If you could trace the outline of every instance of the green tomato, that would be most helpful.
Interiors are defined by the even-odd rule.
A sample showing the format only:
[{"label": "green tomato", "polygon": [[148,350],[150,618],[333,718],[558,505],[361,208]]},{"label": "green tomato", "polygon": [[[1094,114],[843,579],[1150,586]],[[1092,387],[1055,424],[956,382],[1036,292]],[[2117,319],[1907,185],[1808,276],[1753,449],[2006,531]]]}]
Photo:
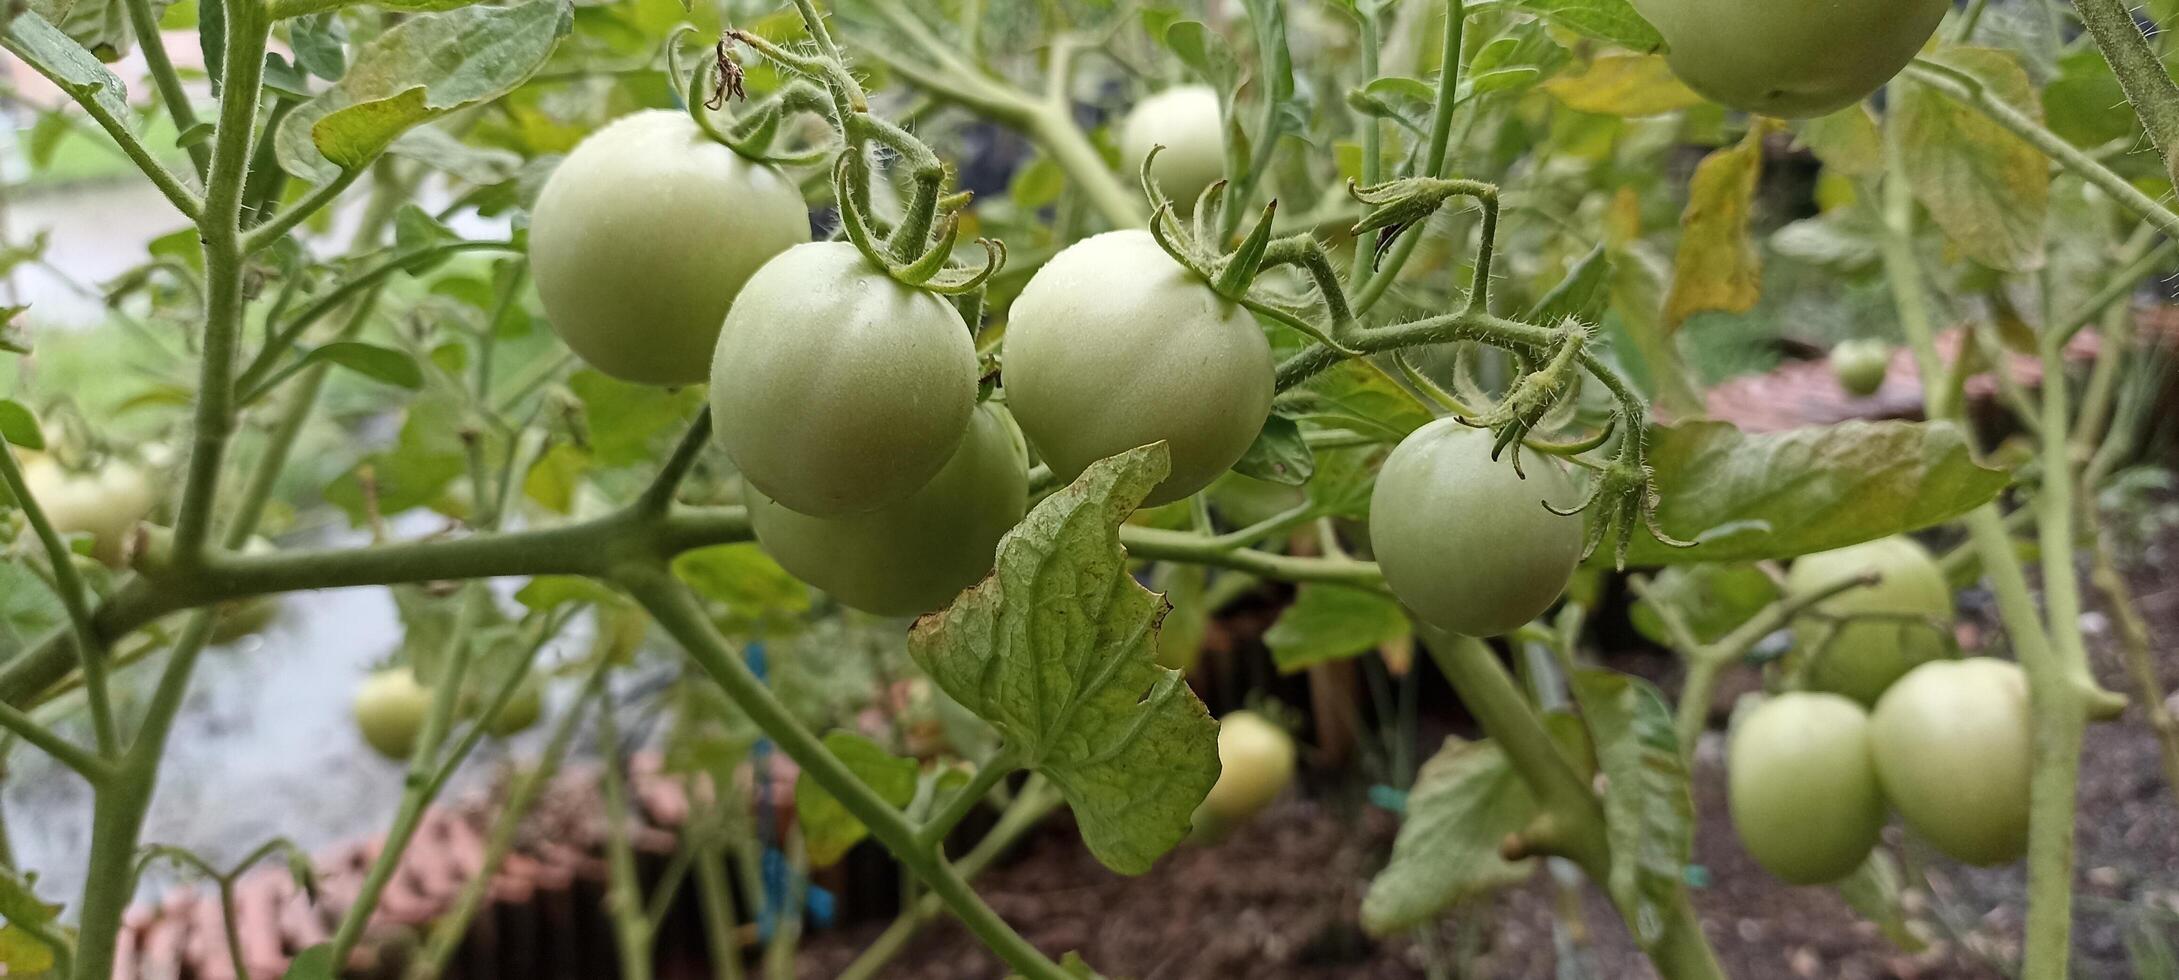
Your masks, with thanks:
[{"label": "green tomato", "polygon": [[486,731],[494,737],[506,738],[526,730],[538,723],[543,711],[543,682],[536,673],[526,673],[506,702],[485,724]]},{"label": "green tomato", "polygon": [[360,732],[366,743],[385,757],[396,760],[407,759],[430,711],[432,700],[431,692],[419,684],[413,671],[406,667],[395,667],[375,672],[360,686],[353,702],[354,716]]},{"label": "green tomato", "polygon": [[1728,106],[1772,117],[1801,118],[1823,115],[1860,101],[1898,73],[1930,37],[1950,5],[1946,0],[1841,0],[1825,3],[1766,4],[1739,0],[1636,0],[1635,7],[1657,29],[1669,46],[1667,57],[1674,72],[1696,92]]},{"label": "green tomato", "polygon": [[1880,341],[1863,339],[1841,342],[1831,352],[1830,361],[1841,388],[1856,396],[1865,397],[1875,393],[1882,385],[1887,375],[1891,354],[1891,348]]},{"label": "green tomato", "polygon": [[1218,741],[1221,773],[1197,812],[1196,821],[1220,832],[1244,821],[1271,803],[1291,781],[1296,767],[1296,747],[1289,733],[1254,712],[1234,711],[1220,719]]},{"label": "green tomato", "polygon": [[1072,480],[1092,462],[1162,440],[1168,444],[1172,469],[1143,504],[1155,506],[1188,497],[1211,483],[1249,449],[1269,413],[1275,368],[1265,336],[1247,311],[1223,298],[1165,253],[1146,230],[1124,230],[1095,235],[1063,250],[1034,275],[1010,308],[1005,338],[1003,366],[1006,401],[1033,446],[1061,480]]},{"label": "green tomato", "polygon": [[1016,429],[997,406],[984,405],[973,414],[968,431],[950,462],[928,483],[907,498],[870,511],[831,519],[810,517],[781,506],[752,486],[747,488],[751,524],[760,543],[786,570],[853,608],[880,615],[906,616],[942,607],[992,569],[998,540],[1022,518],[1027,508],[1026,450]]},{"label": "green tomato", "polygon": [[807,207],[794,181],[769,165],[752,162],[706,136],[682,111],[650,110],[627,115],[587,137],[552,172],[532,209],[529,242],[530,265],[544,311],[553,329],[584,361],[606,374],[639,384],[678,385],[701,382],[723,320],[744,282],[772,257],[811,238]]},{"label": "green tomato", "polygon": [[1370,535],[1377,560],[1391,591],[1420,618],[1446,630],[1473,636],[1494,636],[1515,630],[1550,609],[1569,583],[1583,551],[1582,519],[1551,512],[1545,502],[1566,510],[1579,502],[1579,495],[1556,459],[1540,453],[1523,454],[1524,479],[1509,462],[1491,459],[1492,435],[1449,418],[1436,420],[1410,433],[1386,459],[1371,498]]},{"label": "green tomato", "polygon": [[817,518],[870,511],[903,500],[930,481],[956,452],[975,406],[979,371],[971,335],[958,312],[941,297],[894,281],[846,241],[796,245],[751,276],[726,320],[713,363],[710,399],[719,440],[751,486],[786,508]]},{"label": "green tomato", "polygon": [[1913,831],[1956,860],[1986,866],[2010,863],[2025,853],[2028,835],[2032,736],[2027,681],[2016,665],[1986,657],[1928,663],[1915,668],[1884,694],[1871,716],[1870,738],[1877,776],[1887,799]]},{"label": "green tomato", "polygon": [[1796,559],[1787,577],[1787,592],[1802,595],[1871,571],[1881,575],[1877,585],[1848,590],[1817,605],[1815,610],[1830,617],[1873,616],[1889,617],[1836,622],[1809,615],[1794,622],[1795,640],[1805,656],[1813,657],[1807,676],[1808,688],[1842,694],[1872,706],[1888,686],[1917,665],[1947,654],[1947,636],[1932,623],[1950,624],[1954,614],[1950,585],[1933,557],[1910,537],[1894,536]]},{"label": "green tomato", "polygon": [[1846,698],[1827,693],[1788,693],[1768,700],[1742,717],[1731,735],[1728,756],[1728,795],[1732,822],[1751,857],[1772,874],[1793,884],[1820,884],[1838,880],[1856,871],[1876,844],[1886,811],[1871,756],[1867,716],[1861,706]]},{"label": "green tomato", "polygon": [[93,538],[93,556],[116,568],[122,563],[128,533],[149,514],[155,501],[155,492],[143,473],[127,463],[112,460],[92,473],[71,473],[50,459],[39,458],[22,467],[25,485],[56,531],[62,535],[87,534]]},{"label": "green tomato", "polygon": [[1143,99],[1127,114],[1119,126],[1118,141],[1124,175],[1133,179],[1153,147],[1163,146],[1151,168],[1153,178],[1181,212],[1188,212],[1205,189],[1225,175],[1225,150],[1219,97],[1209,86],[1184,84]]}]

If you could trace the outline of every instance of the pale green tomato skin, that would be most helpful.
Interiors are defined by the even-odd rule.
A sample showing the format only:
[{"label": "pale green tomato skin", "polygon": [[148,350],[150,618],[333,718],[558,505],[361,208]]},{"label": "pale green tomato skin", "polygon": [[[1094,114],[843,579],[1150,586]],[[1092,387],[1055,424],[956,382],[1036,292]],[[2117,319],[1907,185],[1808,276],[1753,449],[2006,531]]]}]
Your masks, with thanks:
[{"label": "pale green tomato skin", "polygon": [[1014,426],[996,406],[986,405],[977,409],[955,455],[931,481],[907,498],[871,511],[830,519],[809,517],[781,506],[750,486],[746,494],[752,526],[760,544],[789,572],[850,607],[878,615],[903,617],[942,608],[992,569],[998,541],[1026,514],[1028,494],[1026,451]]},{"label": "pale green tomato skin", "polygon": [[375,672],[358,689],[353,706],[354,717],[364,741],[383,756],[395,760],[407,760],[431,706],[432,693],[419,684],[412,670],[406,667],[397,667]]},{"label": "pale green tomato skin", "polygon": [[1858,703],[1831,693],[1787,693],[1768,700],[1740,720],[1731,736],[1728,755],[1728,797],[1733,824],[1746,850],[1768,872],[1789,883],[1807,885],[1837,881],[1858,869],[1875,845],[1885,817],[1885,805],[1871,756],[1867,715]]},{"label": "pale green tomato skin", "polygon": [[1290,784],[1296,768],[1296,748],[1289,733],[1255,713],[1243,710],[1230,713],[1220,720],[1218,740],[1221,773],[1201,805],[1198,817],[1224,829],[1251,817],[1270,804]]},{"label": "pale green tomato skin", "polygon": [[1203,190],[1224,176],[1225,153],[1219,96],[1206,85],[1182,85],[1159,92],[1140,101],[1123,119],[1117,132],[1123,175],[1133,179],[1153,147],[1163,146],[1151,168],[1153,178],[1181,212],[1189,212]]},{"label": "pale green tomato skin", "polygon": [[1829,616],[1872,614],[1919,618],[1941,626],[1906,619],[1849,621],[1835,625],[1806,615],[1794,623],[1795,640],[1803,655],[1815,657],[1807,676],[1808,688],[1841,694],[1871,706],[1894,681],[1918,665],[1942,657],[1949,651],[1945,633],[1954,616],[1951,589],[1935,559],[1920,545],[1906,536],[1895,536],[1797,558],[1787,575],[1787,592],[1802,595],[1872,570],[1882,576],[1876,585],[1852,589],[1819,603],[1815,610]]},{"label": "pale green tomato skin", "polygon": [[1831,351],[1830,360],[1841,388],[1856,396],[1867,397],[1880,389],[1887,373],[1891,352],[1889,347],[1880,341],[1856,339],[1840,343]]},{"label": "pale green tomato skin", "polygon": [[2026,852],[2029,827],[2032,731],[2026,678],[2016,665],[1987,657],[1928,663],[1914,669],[1887,691],[1871,716],[1870,739],[1879,782],[1887,799],[1910,829],[1955,859],[1982,867],[2016,862]]},{"label": "pale green tomato skin", "polygon": [[1676,74],[1696,92],[1727,106],[1778,118],[1803,118],[1823,115],[1861,101],[1899,72],[1930,37],[1950,5],[1944,0],[1792,0],[1778,4],[1743,0],[1636,0],[1635,7],[1668,42],[1667,59]]},{"label": "pale green tomato skin", "polygon": [[95,472],[71,473],[49,459],[40,458],[22,467],[25,484],[58,534],[90,534],[93,539],[93,555],[105,564],[118,567],[123,561],[128,533],[149,514],[157,496],[143,472],[122,461],[109,462]]},{"label": "pale green tomato skin", "polygon": [[1372,496],[1370,536],[1377,561],[1393,594],[1425,621],[1455,633],[1484,637],[1509,633],[1544,613],[1558,600],[1572,576],[1582,552],[1582,519],[1552,513],[1543,503],[1569,510],[1580,497],[1556,459],[1534,451],[1523,455],[1524,480],[1509,461],[1491,459],[1492,435],[1449,418],[1436,420],[1409,434],[1385,461]]},{"label": "pale green tomato skin", "polygon": [[543,715],[543,683],[535,673],[525,675],[507,701],[485,724],[486,731],[494,737],[507,738],[526,730],[535,725]]},{"label": "pale green tomato skin", "polygon": [[967,429],[977,394],[978,364],[970,333],[957,311],[940,297],[893,281],[846,241],[798,245],[767,264],[745,285],[720,334],[709,393],[718,439],[751,486],[782,506],[816,518],[867,512],[903,500],[927,483],[949,461]]},{"label": "pale green tomato skin", "polygon": [[1145,230],[1107,231],[1067,247],[1035,274],[1010,309],[1003,350],[1003,377],[1007,404],[1038,454],[1061,480],[1071,480],[1095,461],[1159,441],[1167,442],[1172,470],[1143,503],[1151,507],[1188,497],[1210,484],[1249,449],[1269,413],[1275,368],[1268,343],[1250,313],[1224,299],[1165,253]]},{"label": "pale green tomato skin", "polygon": [[552,171],[532,211],[529,244],[532,275],[550,326],[586,363],[615,378],[643,384],[680,385],[702,382],[722,322],[745,281],[772,257],[811,238],[807,207],[794,181],[768,165],[752,162],[706,137],[684,112],[653,110],[626,115],[587,137]]}]

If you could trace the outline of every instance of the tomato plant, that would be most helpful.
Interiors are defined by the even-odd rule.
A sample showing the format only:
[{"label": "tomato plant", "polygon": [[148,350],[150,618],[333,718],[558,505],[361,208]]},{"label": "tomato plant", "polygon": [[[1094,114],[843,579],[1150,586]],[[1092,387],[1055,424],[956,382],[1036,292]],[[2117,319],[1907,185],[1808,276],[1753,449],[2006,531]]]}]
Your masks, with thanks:
[{"label": "tomato plant", "polygon": [[1232,466],[1253,443],[1271,406],[1272,364],[1268,342],[1248,314],[1177,262],[1145,231],[1106,232],[1070,246],[1041,267],[1011,306],[1004,345],[1005,398],[1034,448],[1055,473],[1070,480],[1092,462],[1136,446],[1164,440],[1171,455],[1171,474],[1146,502],[1153,505],[1190,497]]},{"label": "tomato plant", "polygon": [[752,275],[726,320],[712,364],[710,398],[722,444],[751,486],[787,508],[819,518],[855,513],[902,501],[941,471],[964,437],[976,396],[977,361],[969,333],[958,314],[941,300],[893,280],[847,243],[813,243],[788,250]]},{"label": "tomato plant", "polygon": [[1796,559],[1787,579],[1787,591],[1810,595],[1858,576],[1875,575],[1874,585],[1847,591],[1819,603],[1795,623],[1795,635],[1804,655],[1809,658],[1808,679],[1811,688],[1840,693],[1871,706],[1893,682],[1920,664],[1943,655],[1948,647],[1947,626],[1953,618],[1951,587],[1929,553],[1910,538],[1891,537]]},{"label": "tomato plant", "polygon": [[1371,498],[1371,542],[1388,585],[1416,615],[1443,628],[1473,636],[1492,636],[1512,631],[1547,611],[1565,590],[1582,552],[1580,519],[1553,511],[1576,503],[1574,488],[1552,460],[1530,457],[1522,474],[1508,461],[1493,460],[1491,435],[1442,418],[1408,435],[1383,465]]},{"label": "tomato plant", "polygon": [[[232,677],[287,664],[307,678],[389,663],[354,694],[362,741],[405,766],[374,850],[313,947],[262,965],[191,933],[189,974],[331,979],[334,964],[393,961],[409,980],[445,976],[565,759],[582,757],[617,976],[655,976],[668,923],[696,922],[714,976],[794,973],[804,926],[897,900],[813,889],[818,868],[883,853],[905,883],[898,920],[838,975],[868,980],[944,914],[1013,976],[1276,974],[1309,944],[1247,940],[1254,909],[1220,920],[1236,941],[1139,954],[1092,931],[993,910],[972,881],[1000,855],[1047,846],[1059,806],[1083,850],[1117,875],[1182,875],[1313,821],[1400,822],[1393,849],[1267,869],[1369,878],[1351,972],[1491,973],[1440,942],[1494,891],[1548,875],[1561,901],[1501,904],[1576,958],[1606,905],[1660,977],[1698,980],[1799,967],[1714,919],[1744,881],[1701,890],[1701,823],[1729,816],[1755,861],[1786,881],[1833,884],[1859,917],[1836,973],[1887,962],[1934,918],[1990,930],[1928,954],[1940,973],[1971,949],[2020,949],[2020,975],[2123,974],[2075,932],[2074,863],[2075,824],[2102,816],[2087,731],[2133,703],[2176,786],[2179,750],[2137,581],[2161,571],[2115,488],[2142,487],[2168,364],[2131,304],[2173,264],[2179,96],[2154,39],[2117,0],[2077,0],[2079,23],[1977,3],[1713,8],[1696,1],[1069,4],[386,0],[85,0],[0,10],[0,46],[44,80],[10,94],[21,132],[0,266],[19,293],[0,314],[0,721],[11,810],[29,781],[80,780],[94,812],[75,853],[0,847],[0,974],[111,980],[151,936],[263,914],[232,885],[288,845],[172,839],[160,773]],[[508,773],[472,881],[408,949],[372,929],[445,788],[480,760]],[[128,913],[151,860],[208,882],[214,914]],[[2030,854],[1993,898],[1926,886],[1956,861],[2003,864]],[[40,195],[76,175],[87,194],[139,193],[97,220]],[[684,831],[663,869],[638,853],[669,797]],[[203,657],[279,600],[296,625]],[[1714,764],[1723,690],[1760,691]],[[1877,841],[1885,805],[1946,858]],[[1311,779],[1296,786],[1291,716],[1310,733]],[[2090,670],[2091,653],[2124,661],[2124,695]],[[1031,937],[1093,936],[1078,960]]]},{"label": "tomato plant", "polygon": [[1027,460],[1019,432],[1001,409],[988,405],[977,408],[957,449],[937,475],[906,498],[871,511],[834,518],[807,517],[772,501],[752,486],[748,491],[751,525],[758,540],[787,571],[834,596],[846,606],[881,615],[912,615],[939,608],[990,570],[999,538],[1019,521],[1027,509]]},{"label": "tomato plant", "polygon": [[703,381],[726,314],[745,283],[774,256],[810,238],[806,203],[790,178],[767,164],[750,161],[707,137],[686,113],[650,109],[624,116],[587,137],[552,172],[532,209],[529,255],[546,318],[556,334],[587,362],[612,376],[646,384],[689,384]]},{"label": "tomato plant", "polygon": [[1979,865],[2005,864],[2020,858],[2027,848],[2032,748],[2027,683],[2021,670],[2011,663],[1980,657],[1918,666],[1885,693],[1870,717],[1869,734],[1877,776],[1889,801],[1913,831],[1956,859]]},{"label": "tomato plant", "polygon": [[1886,813],[1871,752],[1868,717],[1859,705],[1835,694],[1790,692],[1768,700],[1739,719],[1732,734],[1729,759],[1731,815],[1742,844],[1767,871],[1794,884],[1820,884],[1838,881],[1859,869],[1875,845]]}]

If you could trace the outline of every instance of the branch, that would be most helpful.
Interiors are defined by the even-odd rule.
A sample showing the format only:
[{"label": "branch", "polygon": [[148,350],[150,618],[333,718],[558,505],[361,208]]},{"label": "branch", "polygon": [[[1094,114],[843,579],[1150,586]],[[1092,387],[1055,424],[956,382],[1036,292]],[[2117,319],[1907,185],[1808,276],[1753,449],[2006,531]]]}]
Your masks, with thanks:
[{"label": "branch", "polygon": [[2126,96],[2140,118],[2147,135],[2163,157],[2167,175],[2179,184],[2179,91],[2179,87],[2137,25],[2130,9],[2122,0],[2075,0],[2074,6],[2117,77]]},{"label": "branch", "polygon": [[[119,752],[118,728],[110,700],[106,666],[107,647],[94,629],[85,586],[76,568],[73,555],[30,490],[18,464],[12,447],[0,436],[0,482],[4,482],[48,555],[53,571],[53,586],[67,614],[86,682],[86,691],[100,756],[111,757]],[[68,763],[73,746],[59,752],[26,729],[16,728],[24,737]],[[43,731],[26,717],[21,720]],[[83,768],[70,761],[70,766],[84,772]]]}]

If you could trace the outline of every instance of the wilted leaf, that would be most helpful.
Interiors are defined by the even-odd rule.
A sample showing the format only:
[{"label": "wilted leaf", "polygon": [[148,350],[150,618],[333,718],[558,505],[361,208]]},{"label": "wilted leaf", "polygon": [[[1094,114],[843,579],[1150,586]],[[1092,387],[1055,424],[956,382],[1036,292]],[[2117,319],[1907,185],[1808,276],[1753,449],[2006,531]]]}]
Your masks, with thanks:
[{"label": "wilted leaf", "polygon": [[[867,836],[867,828],[829,792],[803,772],[794,787],[797,817],[811,866],[826,867],[838,862],[857,843]],[[918,781],[917,765],[913,760],[896,757],[866,737],[846,731],[834,731],[824,738],[825,747],[847,768],[889,804],[903,808],[914,798]]]},{"label": "wilted leaf", "polygon": [[[2027,271],[2041,266],[2049,201],[2049,159],[2031,145],[1982,114],[1925,84],[1908,84],[1904,88],[1889,121],[1898,140],[1900,174],[1955,248],[1978,263],[2004,271]],[[1952,47],[1942,49],[1937,60],[1975,77],[1992,95],[2040,121],[2041,107],[2025,72],[2010,53],[1986,48]]]},{"label": "wilted leaf", "polygon": [[1504,837],[1522,830],[1536,813],[1532,795],[1495,744],[1450,739],[1418,772],[1389,862],[1370,884],[1361,912],[1362,925],[1374,935],[1386,935],[1433,921],[1455,904],[1490,890],[1520,882],[1533,873],[1534,861],[1507,862],[1499,852]]},{"label": "wilted leaf", "polygon": [[1681,886],[1693,839],[1694,805],[1685,764],[1675,736],[1671,711],[1660,694],[1644,680],[1601,668],[1579,668],[1569,673],[1568,681],[1595,744],[1598,764],[1605,778],[1604,808],[1612,861],[1606,886],[1638,943],[1647,949],[1664,937],[1666,909]]},{"label": "wilted leaf", "polygon": [[1122,874],[1139,874],[1186,835],[1193,813],[1219,775],[1215,723],[1178,674],[1155,664],[1157,626],[1165,603],[1132,579],[1116,528],[1170,469],[1162,442],[1094,463],[1074,483],[1045,499],[1000,542],[995,571],[946,610],[919,619],[910,635],[910,655],[942,690],[1001,733],[1010,757],[1050,778],[1072,808],[1085,843],[1098,860]]},{"label": "wilted leaf", "polygon": [[1580,112],[1633,117],[1657,115],[1700,104],[1705,100],[1674,76],[1663,56],[1614,52],[1602,54],[1579,72],[1559,75],[1541,86],[1566,106]]},{"label": "wilted leaf", "polygon": [[1281,673],[1292,673],[1319,663],[1350,657],[1377,648],[1380,644],[1409,636],[1413,628],[1397,601],[1376,592],[1337,585],[1305,584],[1263,637]]},{"label": "wilted leaf", "polygon": [[1761,273],[1760,256],[1749,233],[1749,217],[1762,167],[1762,143],[1759,125],[1739,144],[1711,152],[1698,166],[1691,181],[1689,201],[1681,221],[1681,237],[1673,267],[1673,278],[1664,305],[1662,326],[1667,333],[1676,332],[1689,316],[1702,311],[1747,312],[1760,297]]},{"label": "wilted leaf", "polygon": [[1698,542],[1696,548],[1670,548],[1638,532],[1628,554],[1632,565],[1782,559],[1920,529],[1955,518],[1995,498],[2010,482],[2009,474],[1980,465],[1953,423],[1857,422],[1749,436],[1724,422],[1692,421],[1653,427],[1648,453],[1661,497],[1658,520],[1668,534]]}]

